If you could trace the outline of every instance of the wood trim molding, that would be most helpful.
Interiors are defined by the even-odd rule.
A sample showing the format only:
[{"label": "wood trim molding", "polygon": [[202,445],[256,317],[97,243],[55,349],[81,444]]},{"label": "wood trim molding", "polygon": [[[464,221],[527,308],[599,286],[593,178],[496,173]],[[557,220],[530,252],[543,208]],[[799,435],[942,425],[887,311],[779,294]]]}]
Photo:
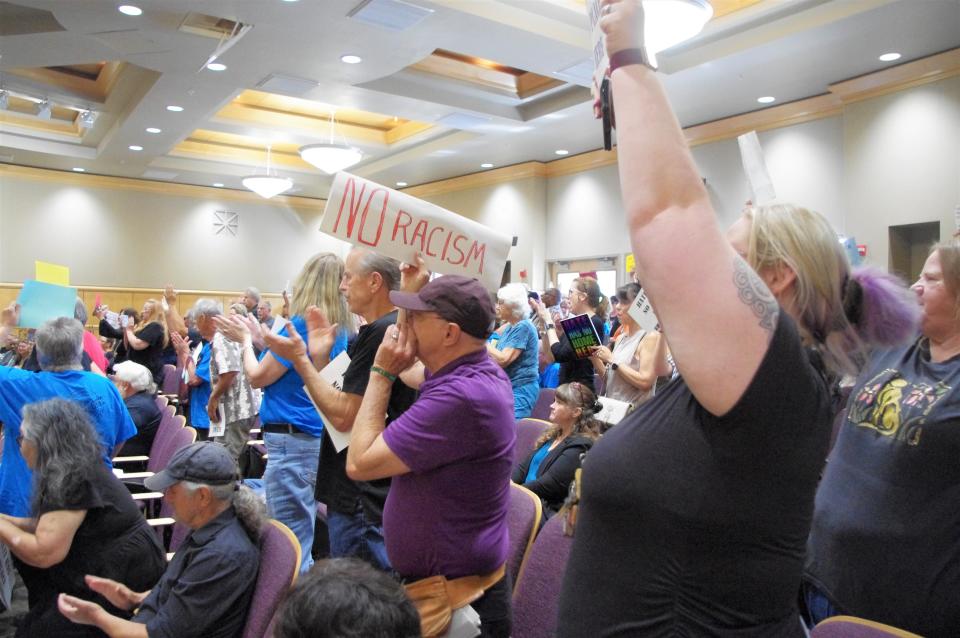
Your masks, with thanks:
[{"label": "wood trim molding", "polygon": [[[83,187],[97,187],[118,190],[129,190],[202,199],[224,200],[263,204],[268,202],[254,193],[232,189],[208,187],[176,183],[61,171],[8,164],[0,164],[0,177],[7,177],[52,182]],[[270,205],[283,205],[298,209],[315,210],[324,208],[326,200],[296,196],[284,196],[280,195],[269,200]]]}]

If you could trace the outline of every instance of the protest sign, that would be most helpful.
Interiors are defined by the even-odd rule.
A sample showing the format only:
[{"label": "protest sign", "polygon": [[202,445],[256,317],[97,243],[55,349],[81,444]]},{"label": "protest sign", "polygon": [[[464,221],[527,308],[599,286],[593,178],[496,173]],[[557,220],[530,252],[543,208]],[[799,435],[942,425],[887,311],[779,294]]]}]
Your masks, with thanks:
[{"label": "protest sign", "polygon": [[74,312],[77,296],[77,292],[75,288],[31,280],[26,280],[16,302],[21,306],[20,313],[19,326],[25,328],[37,328],[46,321],[62,317],[74,317]]},{"label": "protest sign", "polygon": [[63,286],[69,286],[69,267],[58,265],[41,261],[35,261],[35,280],[38,281]]},{"label": "protest sign", "polygon": [[601,340],[591,320],[590,316],[586,314],[582,314],[566,319],[562,319],[560,323],[573,348],[575,355],[578,359],[583,359],[590,356],[592,348],[601,345]]},{"label": "protest sign", "polygon": [[737,138],[744,170],[746,174],[753,194],[753,205],[763,205],[775,199],[775,192],[765,164],[763,153],[756,131],[751,132],[741,135]]},{"label": "protest sign", "polygon": [[603,409],[594,416],[599,421],[613,425],[619,423],[633,406],[628,402],[622,401],[606,397],[598,397],[598,401],[602,404]]},{"label": "protest sign", "polygon": [[[344,376],[351,360],[346,351],[342,352],[319,371],[319,375],[323,381],[330,384],[338,391],[342,391]],[[304,390],[323,422],[326,433],[338,453],[349,445],[351,431],[341,432],[334,427],[312,399],[305,385]]]},{"label": "protest sign", "polygon": [[646,295],[642,288],[628,310],[628,314],[635,320],[642,330],[649,332],[660,330],[660,324]]},{"label": "protest sign", "polygon": [[408,263],[413,263],[415,254],[420,251],[428,269],[443,274],[456,274],[477,278],[491,291],[498,290],[512,241],[511,237],[433,204],[348,173],[341,172],[336,175],[329,194],[320,230],[329,235]]}]

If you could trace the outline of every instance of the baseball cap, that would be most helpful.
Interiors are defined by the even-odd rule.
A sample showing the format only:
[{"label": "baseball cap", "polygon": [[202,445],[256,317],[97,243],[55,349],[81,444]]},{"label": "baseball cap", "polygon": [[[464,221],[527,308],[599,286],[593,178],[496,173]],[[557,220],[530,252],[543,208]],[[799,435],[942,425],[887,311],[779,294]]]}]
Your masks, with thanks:
[{"label": "baseball cap", "polygon": [[173,456],[165,469],[144,480],[144,486],[153,491],[161,492],[181,481],[186,481],[209,485],[225,485],[238,480],[236,465],[225,447],[215,442],[207,441],[195,443],[180,449]]},{"label": "baseball cap", "polygon": [[409,310],[435,312],[446,320],[459,325],[462,331],[477,338],[486,339],[492,330],[495,319],[495,313],[490,294],[478,280],[460,275],[445,275],[428,282],[418,293],[394,291],[390,292],[390,301],[398,307]]}]

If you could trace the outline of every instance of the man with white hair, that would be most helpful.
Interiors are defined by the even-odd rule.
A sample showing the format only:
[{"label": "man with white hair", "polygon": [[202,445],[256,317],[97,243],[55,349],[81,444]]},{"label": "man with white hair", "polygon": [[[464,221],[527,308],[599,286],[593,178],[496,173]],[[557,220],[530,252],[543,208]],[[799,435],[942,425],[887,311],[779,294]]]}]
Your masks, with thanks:
[{"label": "man with white hair", "polygon": [[260,561],[258,542],[264,521],[262,503],[247,487],[239,487],[234,461],[222,446],[212,442],[200,442],[182,448],[172,458],[166,469],[145,480],[147,489],[163,492],[173,508],[173,518],[192,530],[172,559],[160,581],[149,592],[135,592],[125,585],[109,579],[88,575],[85,584],[119,609],[128,610],[138,609],[136,616],[128,620],[110,614],[98,604],[60,593],[58,604],[61,613],[74,623],[96,626],[109,637],[162,638],[232,638],[242,634],[253,592]]},{"label": "man with white hair", "polygon": [[137,429],[137,434],[125,442],[120,452],[121,456],[149,455],[162,417],[162,413],[155,399],[156,386],[151,373],[146,367],[128,359],[115,365],[113,379],[115,385],[120,393]]},{"label": "man with white hair", "polygon": [[241,301],[248,311],[248,315],[251,315],[257,319],[257,307],[261,300],[261,294],[258,288],[252,286],[245,289],[244,293],[241,299]]},{"label": "man with white hair", "polygon": [[[104,452],[103,461],[110,467],[112,454],[122,443],[136,434],[137,430],[116,388],[106,377],[81,370],[83,327],[75,318],[63,317],[45,322],[36,332],[36,347],[42,372],[36,373],[14,368],[0,368],[0,421],[5,425],[2,458],[0,462],[0,512],[17,517],[30,516],[31,474],[20,452],[17,440],[20,434],[21,408],[26,404],[57,397],[66,397],[78,402],[87,410],[98,433]],[[18,308],[12,305],[0,314],[0,340],[18,321]]]}]

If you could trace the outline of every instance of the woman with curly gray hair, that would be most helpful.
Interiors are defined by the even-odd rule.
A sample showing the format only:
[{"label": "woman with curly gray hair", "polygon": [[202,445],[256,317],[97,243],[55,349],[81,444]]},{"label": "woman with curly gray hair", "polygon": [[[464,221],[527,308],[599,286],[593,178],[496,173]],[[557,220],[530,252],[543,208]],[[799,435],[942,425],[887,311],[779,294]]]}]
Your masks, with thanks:
[{"label": "woman with curly gray hair", "polygon": [[98,574],[129,583],[141,590],[150,589],[162,575],[165,565],[162,547],[124,486],[101,461],[102,452],[98,437],[84,409],[77,403],[60,398],[25,405],[18,441],[22,454],[33,473],[32,517],[25,519],[0,514],[0,539],[19,561],[18,567],[28,589],[30,610],[17,630],[16,636],[101,635],[96,628],[75,626],[58,612],[57,595],[64,592],[98,602],[113,613],[125,614],[87,588],[84,581],[85,574]]},{"label": "woman with curly gray hair", "polygon": [[498,290],[496,310],[498,317],[506,326],[496,343],[487,342],[487,349],[491,358],[504,369],[510,379],[513,390],[515,418],[520,419],[530,415],[539,393],[539,341],[537,329],[528,318],[530,311],[526,289],[521,283],[511,283]]}]

